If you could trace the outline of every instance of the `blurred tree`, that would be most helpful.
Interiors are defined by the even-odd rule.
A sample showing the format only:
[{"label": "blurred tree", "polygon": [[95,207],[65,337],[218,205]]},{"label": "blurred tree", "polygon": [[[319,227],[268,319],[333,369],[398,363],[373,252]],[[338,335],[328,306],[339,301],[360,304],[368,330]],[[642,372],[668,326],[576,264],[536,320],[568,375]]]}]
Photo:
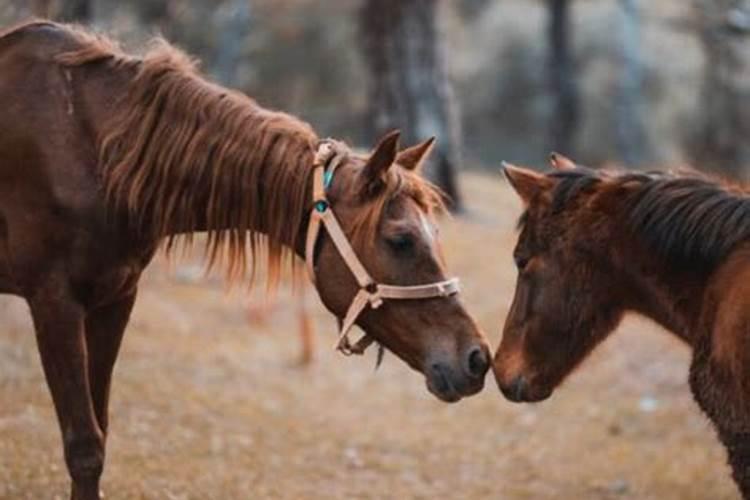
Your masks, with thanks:
[{"label": "blurred tree", "polygon": [[462,0],[458,2],[458,9],[460,13],[470,19],[474,19],[482,13],[487,7],[487,5],[491,0]]},{"label": "blurred tree", "polygon": [[363,52],[369,72],[370,88],[368,120],[373,137],[393,128],[401,128],[404,144],[411,145],[433,136],[437,137],[436,149],[426,167],[426,175],[447,194],[449,206],[454,210],[460,210],[461,202],[456,176],[460,161],[460,135],[458,114],[452,88],[448,78],[445,59],[445,47],[437,26],[437,10],[440,4],[439,0],[365,0],[360,13],[360,27]]},{"label": "blurred tree", "polygon": [[148,26],[156,26],[160,32],[169,38],[169,33],[168,29],[170,25],[170,19],[172,16],[170,12],[170,0],[150,0],[146,1],[138,1],[132,4],[142,23]]},{"label": "blurred tree", "polygon": [[50,17],[51,13],[51,0],[32,0],[30,3],[30,8],[33,15],[36,16],[46,18]]},{"label": "blurred tree", "polygon": [[616,122],[615,128],[618,151],[618,156],[627,166],[636,166],[642,164],[646,155],[647,139],[642,116],[643,70],[640,49],[640,23],[639,0],[618,0],[618,7],[620,19],[620,64],[621,72],[618,79],[617,100],[617,110],[614,117]]},{"label": "blurred tree", "polygon": [[92,14],[92,0],[60,0],[57,12],[56,19],[65,22],[74,22],[85,23],[91,20]]},{"label": "blurred tree", "polygon": [[213,19],[218,34],[210,71],[224,84],[233,86],[237,84],[237,72],[245,52],[246,39],[251,26],[251,16],[249,0],[233,0],[224,3],[216,10]]},{"label": "blurred tree", "polygon": [[693,0],[698,14],[700,36],[705,55],[705,64],[700,109],[702,119],[698,126],[697,137],[690,142],[695,163],[717,169],[737,178],[748,174],[741,169],[750,166],[750,80],[750,8],[748,0]]},{"label": "blurred tree", "polygon": [[200,60],[204,69],[224,85],[235,87],[242,86],[245,82],[240,81],[239,75],[247,70],[248,35],[252,26],[251,7],[251,0],[225,0],[197,1],[190,4],[176,0],[142,0],[134,3],[132,7],[144,26],[155,28],[166,38],[182,47],[189,53]]},{"label": "blurred tree", "polygon": [[85,23],[90,21],[93,16],[92,7],[93,0],[30,0],[25,6],[33,15],[46,18],[53,18],[58,21]]},{"label": "blurred tree", "polygon": [[579,123],[579,93],[570,40],[570,0],[547,0],[548,10],[548,67],[550,87],[554,97],[554,109],[550,126],[551,142],[554,149],[569,155],[574,155],[575,138]]}]

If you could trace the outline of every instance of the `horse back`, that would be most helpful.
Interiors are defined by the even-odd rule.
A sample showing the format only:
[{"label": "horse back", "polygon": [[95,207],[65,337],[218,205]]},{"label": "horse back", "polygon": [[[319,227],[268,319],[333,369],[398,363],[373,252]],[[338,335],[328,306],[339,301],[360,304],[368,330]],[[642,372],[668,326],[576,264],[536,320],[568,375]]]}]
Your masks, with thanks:
[{"label": "horse back", "polygon": [[54,61],[63,52],[75,49],[75,41],[65,29],[50,23],[39,22],[25,25],[0,37],[0,108],[0,189],[12,187],[14,195],[22,196],[29,187],[37,196],[42,189],[65,204],[66,189],[86,181],[86,172],[80,171],[83,165],[95,162],[95,146],[85,126],[86,113],[74,92],[73,74]]}]

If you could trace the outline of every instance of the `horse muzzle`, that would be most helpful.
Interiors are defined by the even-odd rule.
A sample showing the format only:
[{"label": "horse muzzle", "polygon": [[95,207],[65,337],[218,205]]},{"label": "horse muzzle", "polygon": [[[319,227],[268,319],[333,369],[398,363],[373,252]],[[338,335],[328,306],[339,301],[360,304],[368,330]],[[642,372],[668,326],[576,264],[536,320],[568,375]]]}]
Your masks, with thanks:
[{"label": "horse muzzle", "polygon": [[524,375],[519,375],[506,382],[497,377],[498,386],[505,398],[512,402],[519,403],[525,402],[528,403],[540,402],[550,397],[552,393],[552,390],[533,383]]},{"label": "horse muzzle", "polygon": [[490,365],[490,355],[486,346],[482,345],[469,349],[461,363],[457,366],[444,360],[432,360],[427,363],[424,371],[426,379],[426,384],[429,391],[444,402],[455,402],[464,397],[475,394],[482,390],[486,373]]}]

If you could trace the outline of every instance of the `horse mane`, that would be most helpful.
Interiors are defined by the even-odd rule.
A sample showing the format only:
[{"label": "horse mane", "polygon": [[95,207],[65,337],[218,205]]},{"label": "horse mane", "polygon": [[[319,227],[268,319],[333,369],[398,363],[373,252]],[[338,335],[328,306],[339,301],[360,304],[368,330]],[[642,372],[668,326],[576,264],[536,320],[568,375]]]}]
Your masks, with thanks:
[{"label": "horse mane", "polygon": [[382,188],[375,198],[363,208],[354,221],[352,239],[356,248],[361,248],[374,244],[379,222],[388,207],[389,201],[402,194],[411,199],[429,216],[446,212],[445,200],[446,196],[442,191],[419,174],[403,168],[395,164],[384,174]]},{"label": "horse mane", "polygon": [[690,267],[697,270],[710,271],[739,244],[750,239],[750,194],[737,186],[732,186],[695,172],[676,174],[663,172],[633,173],[596,172],[588,169],[578,169],[567,172],[556,172],[548,175],[558,180],[553,193],[552,211],[559,210],[583,192],[596,193],[604,190],[624,204],[624,221],[633,233],[641,236],[649,247],[669,264]]},{"label": "horse mane", "polygon": [[[255,275],[257,256],[261,252],[267,256],[269,285],[276,284],[283,261],[291,261],[310,207],[314,152],[319,140],[310,125],[288,114],[265,109],[244,94],[224,88],[201,77],[195,61],[162,39],[153,40],[150,48],[142,58],[127,55],[105,37],[91,34],[80,28],[55,25],[68,31],[77,41],[78,48],[58,55],[57,60],[61,65],[74,66],[103,62],[113,68],[128,67],[134,76],[101,130],[98,148],[104,191],[113,209],[125,211],[131,224],[153,237],[166,240],[165,248],[168,255],[179,237],[186,248],[192,244],[191,228],[201,227],[208,232],[205,249],[208,270],[218,263],[224,264],[230,282],[247,274],[247,257],[251,257],[251,284]],[[437,192],[420,177],[400,168],[391,168],[384,178],[384,188],[358,217],[352,237],[361,242],[374,236],[388,200],[403,191],[427,209],[439,205]],[[204,214],[196,214],[195,204],[207,207]],[[355,155],[339,142],[344,154]]]}]

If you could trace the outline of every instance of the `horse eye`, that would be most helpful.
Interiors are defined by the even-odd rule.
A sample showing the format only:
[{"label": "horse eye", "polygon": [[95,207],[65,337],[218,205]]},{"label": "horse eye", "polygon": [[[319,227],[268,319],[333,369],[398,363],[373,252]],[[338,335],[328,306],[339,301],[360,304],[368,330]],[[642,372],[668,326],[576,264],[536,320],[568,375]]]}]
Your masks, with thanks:
[{"label": "horse eye", "polygon": [[516,266],[519,271],[523,271],[526,267],[529,261],[529,257],[519,256],[521,255],[516,255],[514,256],[515,264]]},{"label": "horse eye", "polygon": [[405,252],[411,250],[414,246],[414,238],[409,234],[402,234],[386,239],[387,243],[392,250],[399,253]]}]

